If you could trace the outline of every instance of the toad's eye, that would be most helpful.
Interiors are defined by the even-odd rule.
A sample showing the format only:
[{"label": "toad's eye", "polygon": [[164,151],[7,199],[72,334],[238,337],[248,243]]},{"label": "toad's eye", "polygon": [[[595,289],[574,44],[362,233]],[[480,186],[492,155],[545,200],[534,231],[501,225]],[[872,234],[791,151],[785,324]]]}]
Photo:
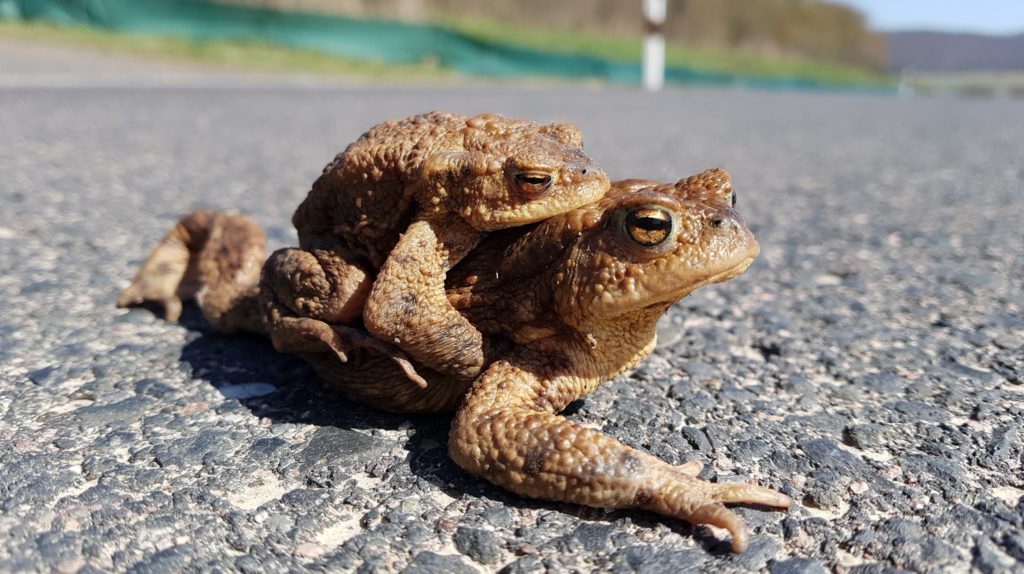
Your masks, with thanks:
[{"label": "toad's eye", "polygon": [[633,240],[645,246],[655,246],[665,241],[671,233],[673,224],[671,215],[663,209],[649,207],[632,210],[626,216],[624,222],[626,231]]},{"label": "toad's eye", "polygon": [[550,187],[553,179],[551,174],[538,171],[522,171],[514,173],[513,177],[519,190],[528,195],[537,195],[546,192]]},{"label": "toad's eye", "polygon": [[735,207],[737,202],[737,196],[735,192],[731,192],[730,195],[730,203],[731,207]]}]

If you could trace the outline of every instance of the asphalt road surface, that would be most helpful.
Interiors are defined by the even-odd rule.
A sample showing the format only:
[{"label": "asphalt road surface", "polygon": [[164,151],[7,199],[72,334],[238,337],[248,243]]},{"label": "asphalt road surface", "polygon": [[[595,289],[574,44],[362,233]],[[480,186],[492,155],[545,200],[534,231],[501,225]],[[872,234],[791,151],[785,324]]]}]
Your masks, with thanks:
[{"label": "asphalt road surface", "polygon": [[[102,62],[103,74],[71,70],[39,76],[30,65],[5,75],[0,57],[0,539],[0,572],[344,571],[425,573],[570,571],[659,572],[768,570],[775,573],[937,571],[1024,572],[1024,292],[1024,107],[1018,102],[897,99],[883,96],[679,89],[656,93],[582,87],[397,87],[345,86],[206,74],[162,75]],[[612,176],[673,180],[715,165],[731,171],[744,217],[761,240],[762,256],[740,279],[693,293],[662,319],[660,346],[643,364],[573,405],[567,416],[672,462],[700,459],[710,481],[752,481],[788,492],[799,504],[788,512],[740,507],[752,533],[748,552],[734,556],[723,533],[636,511],[608,511],[523,499],[463,473],[445,455],[449,417],[385,415],[328,393],[299,360],[276,354],[265,341],[210,334],[192,309],[178,326],[113,302],[154,242],[187,209],[199,206],[245,211],[268,229],[272,248],[295,243],[289,217],[326,161],[375,122],[434,109],[466,113],[489,111],[541,121],[568,119],[582,128],[590,152]]]}]

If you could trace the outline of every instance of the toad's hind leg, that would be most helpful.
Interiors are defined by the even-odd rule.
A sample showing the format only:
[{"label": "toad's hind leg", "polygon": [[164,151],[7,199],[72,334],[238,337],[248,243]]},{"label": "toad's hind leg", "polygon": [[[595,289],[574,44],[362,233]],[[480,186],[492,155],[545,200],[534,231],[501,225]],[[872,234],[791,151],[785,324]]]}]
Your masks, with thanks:
[{"label": "toad's hind leg", "polygon": [[372,283],[372,277],[360,266],[348,261],[337,251],[319,249],[309,250],[286,248],[274,252],[266,262],[261,276],[259,303],[264,325],[276,349],[281,352],[302,354],[330,352],[343,362],[348,361],[347,354],[352,348],[370,348],[390,358],[401,367],[407,378],[423,388],[427,382],[417,374],[412,364],[399,349],[374,337],[362,330],[346,325],[358,321]]},{"label": "toad's hind leg", "polygon": [[225,332],[245,331],[264,333],[258,307],[258,281],[261,266],[265,256],[265,234],[253,220],[239,214],[196,209],[180,219],[151,252],[130,284],[120,295],[117,302],[117,307],[145,307],[162,309],[165,320],[175,321],[180,317],[183,301],[195,299],[207,321],[216,329]]},{"label": "toad's hind leg", "polygon": [[708,524],[727,529],[732,535],[732,549],[739,553],[746,547],[747,535],[744,523],[738,514],[725,507],[724,503],[742,503],[788,508],[792,500],[779,492],[751,484],[714,484],[694,478],[701,466],[693,463],[674,466],[648,454],[635,450],[600,432],[572,423],[554,413],[579,395],[579,380],[569,375],[541,379],[531,371],[515,366],[521,359],[512,361],[499,361],[492,364],[480,380],[473,385],[453,423],[449,443],[450,454],[459,466],[521,495],[606,508],[641,508],[698,524]]},{"label": "toad's hind leg", "polygon": [[274,252],[264,265],[260,281],[260,304],[265,327],[276,349],[281,352],[302,353],[334,351],[343,360],[348,343],[344,337],[345,332],[332,326],[355,321],[359,316],[372,280],[360,266],[348,262],[339,254],[329,250],[306,250],[294,248],[286,248]]},{"label": "toad's hind leg", "polygon": [[289,314],[313,319],[333,324],[351,324],[360,318],[373,279],[360,265],[349,261],[336,250],[286,248],[274,252],[266,262],[263,269],[261,283],[273,297],[274,301],[288,309]]}]

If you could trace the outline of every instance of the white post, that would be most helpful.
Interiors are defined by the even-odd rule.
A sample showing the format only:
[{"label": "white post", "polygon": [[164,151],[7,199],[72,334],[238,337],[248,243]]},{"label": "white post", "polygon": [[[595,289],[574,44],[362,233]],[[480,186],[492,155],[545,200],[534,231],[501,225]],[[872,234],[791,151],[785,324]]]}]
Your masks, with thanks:
[{"label": "white post", "polygon": [[667,0],[642,0],[646,31],[643,49],[643,86],[650,91],[656,91],[661,89],[664,84],[665,52],[665,43],[662,28],[666,18],[667,6]]}]

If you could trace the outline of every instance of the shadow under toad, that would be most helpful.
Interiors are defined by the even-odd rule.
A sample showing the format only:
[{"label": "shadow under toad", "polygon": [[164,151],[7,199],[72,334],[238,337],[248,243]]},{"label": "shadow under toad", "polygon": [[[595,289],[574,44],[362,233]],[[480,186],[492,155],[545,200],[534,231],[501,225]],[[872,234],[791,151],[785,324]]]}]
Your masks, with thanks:
[{"label": "shadow under toad", "polygon": [[[348,476],[334,476],[340,471],[353,471],[361,453],[370,453],[361,470],[372,474],[378,472],[386,478],[388,473],[408,471],[457,499],[467,495],[503,506],[553,512],[585,521],[611,524],[632,522],[644,528],[653,528],[662,523],[681,536],[695,539],[707,552],[724,556],[732,555],[727,539],[715,538],[705,529],[643,511],[627,510],[608,511],[576,505],[524,498],[466,473],[449,458],[447,448],[451,414],[398,414],[379,411],[351,400],[329,388],[301,358],[277,352],[267,339],[248,335],[224,335],[210,330],[195,305],[186,305],[179,323],[195,335],[182,349],[181,360],[191,366],[193,377],[207,381],[224,397],[230,411],[231,400],[254,416],[267,419],[273,424],[313,425],[320,428],[298,454],[307,485],[312,488],[329,487],[347,480]],[[372,436],[377,431],[410,431],[403,447],[408,453],[407,466],[386,455],[385,440]],[[583,400],[572,403],[563,414],[570,415],[578,409]]]}]

